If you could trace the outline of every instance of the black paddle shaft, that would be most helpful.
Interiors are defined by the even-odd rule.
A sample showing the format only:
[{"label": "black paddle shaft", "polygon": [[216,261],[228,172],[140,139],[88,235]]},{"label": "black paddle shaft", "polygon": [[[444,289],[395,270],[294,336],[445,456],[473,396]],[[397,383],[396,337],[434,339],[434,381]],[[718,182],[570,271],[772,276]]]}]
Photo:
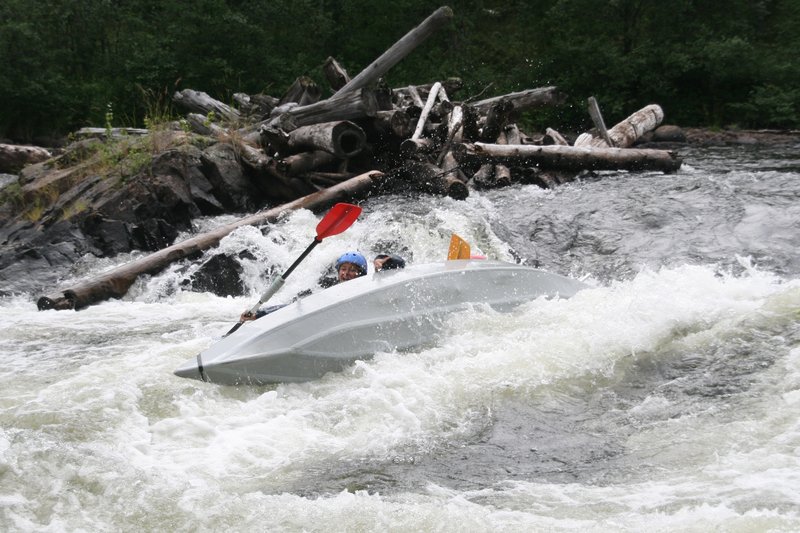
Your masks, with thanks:
[{"label": "black paddle shaft", "polygon": [[[284,282],[292,272],[305,258],[322,240],[317,236],[314,240],[298,258],[281,276],[281,278]],[[225,338],[240,328],[245,322],[240,321],[231,328],[224,336]],[[262,296],[262,297],[257,305],[263,303],[271,294],[271,292],[267,292],[268,296]],[[282,285],[282,281],[279,285],[271,287],[272,291],[273,292]]]},{"label": "black paddle shaft", "polygon": [[314,240],[306,249],[297,259],[286,271],[281,277],[285,280],[292,272],[308,255],[322,240],[317,236]]}]

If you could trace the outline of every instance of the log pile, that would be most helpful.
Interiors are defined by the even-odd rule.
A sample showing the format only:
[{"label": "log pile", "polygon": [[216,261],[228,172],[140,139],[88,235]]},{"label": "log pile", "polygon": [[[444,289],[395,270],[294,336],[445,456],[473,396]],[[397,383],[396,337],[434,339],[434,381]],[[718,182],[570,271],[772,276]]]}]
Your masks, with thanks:
[{"label": "log pile", "polygon": [[463,199],[474,189],[501,187],[515,182],[534,183],[547,188],[572,180],[584,170],[656,170],[673,173],[682,163],[673,152],[647,149],[627,150],[640,136],[656,128],[664,118],[660,106],[649,105],[607,131],[595,99],[589,98],[589,112],[597,127],[597,136],[583,133],[571,147],[560,133],[550,129],[543,135],[531,136],[514,123],[523,112],[560,104],[564,98],[553,85],[472,101],[458,101],[453,98],[463,86],[457,77],[424,85],[388,88],[381,77],[453,16],[449,7],[441,7],[352,79],[334,58],[327,58],[323,68],[332,96],[321,100],[323,91],[310,77],[299,77],[281,98],[264,95],[234,95],[239,110],[217,101],[202,92],[187,89],[176,93],[172,99],[188,111],[187,121],[196,132],[232,139],[240,148],[242,163],[268,184],[274,201],[291,201],[373,169],[387,174],[387,186],[405,190],[411,189]]},{"label": "log pile", "polygon": [[[229,143],[248,179],[258,181],[260,191],[268,190],[269,200],[281,205],[160,250],[151,255],[77,285],[40,298],[39,309],[78,309],[112,297],[121,298],[139,275],[156,273],[170,263],[216,245],[222,237],[241,225],[269,222],[286,209],[307,208],[321,209],[336,201],[344,201],[380,190],[418,190],[464,200],[471,190],[506,186],[516,182],[531,183],[550,188],[574,179],[580,172],[596,170],[654,170],[674,173],[682,163],[672,151],[630,148],[638,138],[656,128],[664,118],[660,106],[649,105],[607,131],[595,98],[589,98],[589,113],[596,126],[596,134],[583,134],[573,146],[559,132],[548,128],[543,135],[529,135],[516,122],[521,113],[562,103],[563,97],[553,85],[477,100],[453,98],[463,87],[457,77],[428,84],[391,88],[382,79],[385,73],[453,17],[449,7],[440,8],[394,44],[387,51],[353,78],[334,58],[328,58],[323,67],[331,95],[323,99],[323,90],[310,77],[299,77],[281,98],[265,95],[234,94],[232,106],[215,100],[203,92],[188,89],[176,93],[172,99],[188,112],[179,127]],[[83,136],[142,134],[143,130],[121,132],[86,129]]]}]

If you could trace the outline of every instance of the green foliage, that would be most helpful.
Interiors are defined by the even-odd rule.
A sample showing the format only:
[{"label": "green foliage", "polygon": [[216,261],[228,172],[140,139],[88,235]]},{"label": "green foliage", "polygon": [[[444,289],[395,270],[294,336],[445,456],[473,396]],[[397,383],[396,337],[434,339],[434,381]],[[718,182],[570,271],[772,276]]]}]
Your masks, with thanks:
[{"label": "green foliage", "polygon": [[[584,103],[591,94],[598,98],[608,122],[614,123],[647,103],[661,103],[670,122],[686,125],[800,128],[798,93],[800,70],[795,57],[800,41],[800,4],[795,0],[729,0],[723,4],[709,0],[673,0],[665,3],[642,0],[457,0],[449,3],[456,17],[389,72],[386,81],[392,86],[426,83],[452,76],[462,77],[466,88],[455,99],[474,98],[554,84],[569,96],[569,105],[524,117],[529,123],[578,130],[589,125]],[[27,140],[44,135],[63,135],[85,125],[109,124],[107,104],[113,109],[112,120],[134,126],[172,121],[171,94],[182,88],[200,89],[225,102],[234,92],[282,94],[297,76],[308,75],[325,86],[320,67],[328,56],[334,56],[353,76],[442,4],[426,0],[378,2],[363,0],[199,0],[190,3],[173,0],[129,0],[120,3],[101,0],[5,0],[0,6],[0,137]]]},{"label": "green foliage", "polygon": [[18,182],[14,182],[0,189],[0,205],[8,203],[16,210],[19,210],[24,204],[24,199],[21,186]]}]

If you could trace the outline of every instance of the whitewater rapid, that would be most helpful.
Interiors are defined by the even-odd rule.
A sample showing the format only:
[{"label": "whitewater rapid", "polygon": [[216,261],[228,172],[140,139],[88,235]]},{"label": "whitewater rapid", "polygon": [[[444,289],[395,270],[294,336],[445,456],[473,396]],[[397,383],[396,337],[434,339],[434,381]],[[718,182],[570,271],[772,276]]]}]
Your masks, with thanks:
[{"label": "whitewater rapid", "polygon": [[[443,259],[452,231],[467,239],[477,251],[499,260],[539,262],[547,269],[583,279],[590,287],[567,300],[535,300],[507,314],[479,306],[451,318],[446,341],[404,354],[387,352],[314,382],[263,387],[224,387],[175,377],[171,371],[223,335],[264,288],[271,272],[285,268],[309,244],[318,215],[299,210],[267,231],[242,227],[219,245],[234,253],[246,247],[255,258],[243,261],[246,296],[231,298],[191,292],[181,283],[198,264],[176,265],[160,275],[140,280],[128,296],[79,311],[38,311],[30,294],[0,299],[0,531],[531,531],[535,530],[788,531],[800,529],[800,281],[796,264],[798,187],[771,197],[764,182],[797,182],[795,171],[716,171],[721,159],[729,167],[742,163],[733,153],[715,153],[676,176],[632,177],[622,172],[544,192],[529,185],[471,196],[468,200],[383,198],[366,202],[363,218],[344,234],[323,241],[275,298],[277,304],[315,283],[342,249],[359,249],[371,255],[391,246],[416,263]],[[88,260],[64,279],[115,265]],[[676,209],[688,227],[673,228]],[[224,219],[207,219],[197,227],[219,225]],[[632,190],[631,179],[640,179],[638,195]]]}]

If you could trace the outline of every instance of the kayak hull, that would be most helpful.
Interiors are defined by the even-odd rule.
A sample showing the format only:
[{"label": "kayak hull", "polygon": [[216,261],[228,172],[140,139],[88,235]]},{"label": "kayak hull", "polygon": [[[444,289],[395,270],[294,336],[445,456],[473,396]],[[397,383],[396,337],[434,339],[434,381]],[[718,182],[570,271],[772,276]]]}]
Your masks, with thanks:
[{"label": "kayak hull", "polygon": [[369,359],[376,352],[408,349],[438,342],[448,316],[474,305],[488,305],[499,311],[507,311],[522,303],[542,296],[569,297],[586,286],[575,280],[533,268],[496,261],[474,260],[458,260],[432,264],[411,266],[405,269],[378,272],[340,284],[301,299],[258,320],[248,323],[187,362],[174,372],[178,376],[231,385],[307,381],[317,379],[329,372],[341,371],[359,360]]}]

